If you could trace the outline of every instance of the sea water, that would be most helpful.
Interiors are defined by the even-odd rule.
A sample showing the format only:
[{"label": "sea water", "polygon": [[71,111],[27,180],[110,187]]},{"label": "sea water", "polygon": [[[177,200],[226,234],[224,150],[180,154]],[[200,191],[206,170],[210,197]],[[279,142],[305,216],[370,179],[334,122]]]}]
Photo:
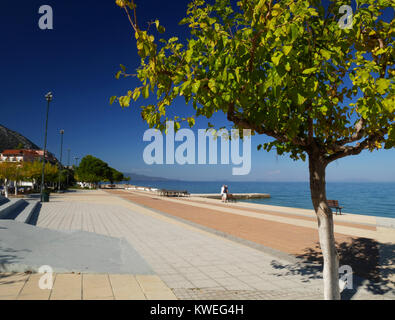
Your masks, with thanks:
[{"label": "sea water", "polygon": [[[129,183],[133,185],[179,190],[186,190],[191,193],[219,193],[222,185],[227,183],[230,193],[269,193],[272,198],[264,199],[259,199],[241,200],[243,201],[271,205],[292,207],[309,209],[313,209],[311,201],[310,191],[308,182],[232,182],[220,181],[216,182],[188,181],[130,181]],[[343,206],[342,212],[395,218],[395,183],[384,182],[376,183],[367,183],[327,182],[327,199],[338,200],[341,207]]]}]

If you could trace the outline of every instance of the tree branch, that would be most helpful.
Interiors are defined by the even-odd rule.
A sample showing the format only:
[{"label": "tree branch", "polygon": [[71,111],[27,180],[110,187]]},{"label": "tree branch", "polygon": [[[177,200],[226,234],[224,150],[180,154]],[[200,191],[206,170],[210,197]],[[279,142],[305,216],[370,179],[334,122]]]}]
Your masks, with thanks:
[{"label": "tree branch", "polygon": [[281,142],[291,142],[297,145],[302,146],[307,146],[307,143],[305,139],[296,137],[291,140],[285,135],[279,133],[274,130],[270,130],[261,125],[257,125],[249,120],[236,115],[234,108],[234,103],[230,103],[227,113],[227,118],[228,120],[245,129],[249,129],[253,130],[259,134],[265,134],[272,137]]},{"label": "tree branch", "polygon": [[250,72],[252,72],[253,64],[255,58],[255,54],[257,46],[257,41],[260,35],[263,31],[262,29],[258,31],[252,40],[252,46],[250,54],[251,55],[249,63],[248,70]]},{"label": "tree branch", "polygon": [[383,142],[385,140],[384,137],[388,132],[388,128],[383,128],[378,132],[368,137],[363,141],[360,143],[358,143],[354,146],[338,146],[337,151],[335,153],[325,157],[325,160],[327,164],[328,164],[333,161],[351,155],[356,155],[363,151],[363,150],[368,148],[374,144]]},{"label": "tree branch", "polygon": [[355,128],[355,130],[352,136],[339,140],[335,143],[335,146],[342,146],[348,143],[356,142],[357,141],[363,138],[364,134],[365,134],[365,130],[364,126],[365,122],[363,118],[361,118],[356,124],[354,130]]}]

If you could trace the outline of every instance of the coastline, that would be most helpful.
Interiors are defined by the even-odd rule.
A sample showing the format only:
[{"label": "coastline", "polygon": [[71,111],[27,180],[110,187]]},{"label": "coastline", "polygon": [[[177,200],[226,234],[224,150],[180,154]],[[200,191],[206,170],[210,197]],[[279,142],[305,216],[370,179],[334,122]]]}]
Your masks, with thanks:
[{"label": "coastline", "polygon": [[[334,215],[335,219],[340,219],[343,221],[352,222],[375,226],[380,226],[392,228],[395,228],[395,218],[377,216],[365,214],[359,214],[347,212],[342,212],[342,214]],[[232,204],[232,206],[243,208],[254,208],[282,213],[290,214],[298,216],[302,216],[315,217],[316,215],[314,210],[287,206],[271,205],[264,204],[245,201],[241,200],[242,201]],[[209,197],[205,199],[210,200]],[[190,195],[194,197],[194,194]]]},{"label": "coastline", "polygon": [[[338,200],[344,211],[350,214],[357,214],[387,218],[395,218],[395,211],[392,206],[395,201],[395,183],[352,183],[328,182],[327,189],[327,198],[330,199]],[[245,202],[284,207],[290,207],[309,210],[313,209],[310,196],[310,191],[308,182],[233,182],[228,184],[230,193],[234,194],[241,193],[253,193],[270,194],[270,198],[254,199],[241,200]],[[190,194],[199,193],[210,193],[219,195],[222,181],[218,182],[162,181],[133,181],[132,184],[144,187],[177,190],[187,190]]]}]

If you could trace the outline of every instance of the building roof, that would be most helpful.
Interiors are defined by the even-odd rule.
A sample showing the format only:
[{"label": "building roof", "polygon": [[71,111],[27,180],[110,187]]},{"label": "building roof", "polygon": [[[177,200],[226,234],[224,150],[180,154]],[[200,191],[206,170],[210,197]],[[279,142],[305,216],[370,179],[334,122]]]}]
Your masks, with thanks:
[{"label": "building roof", "polygon": [[5,150],[1,153],[4,155],[23,155],[23,150],[15,150],[9,149],[11,150]]},{"label": "building roof", "polygon": [[[7,157],[14,156],[29,156],[35,158],[41,158],[44,154],[43,150],[23,149],[7,149],[9,150],[5,150],[1,153],[0,154]],[[57,158],[50,152],[47,149],[45,159],[46,157],[47,161],[54,162],[58,162]]]}]

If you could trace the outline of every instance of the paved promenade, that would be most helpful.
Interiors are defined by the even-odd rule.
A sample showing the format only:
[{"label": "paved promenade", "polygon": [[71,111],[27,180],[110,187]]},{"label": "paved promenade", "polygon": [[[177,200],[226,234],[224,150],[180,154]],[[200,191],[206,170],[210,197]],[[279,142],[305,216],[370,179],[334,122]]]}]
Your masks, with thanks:
[{"label": "paved promenade", "polygon": [[[286,212],[273,208],[263,210],[261,206],[246,203],[222,204],[216,200],[202,199],[164,199],[148,193],[116,190],[108,192],[98,191],[81,191],[51,196],[51,202],[43,203],[36,226],[58,230],[83,230],[118,238],[123,238],[133,247],[178,299],[323,299],[321,270],[315,266],[308,267],[296,260],[295,256],[318,256],[316,246],[318,240],[316,223],[310,212],[297,209]],[[370,250],[375,253],[372,270],[368,268],[369,275],[388,270],[381,282],[355,281],[355,289],[345,291],[344,297],[355,299],[395,299],[390,276],[393,269],[389,262],[393,257],[393,249],[389,258],[380,253],[379,241],[393,247],[394,230],[376,225],[370,217],[362,219],[348,216],[340,217],[336,219],[336,239],[345,247],[364,244],[359,236],[364,235]]]},{"label": "paved promenade", "polygon": [[[213,232],[259,249],[269,254],[287,253],[305,260],[321,262],[321,252],[319,247],[316,217],[314,211],[301,209],[261,205],[242,202],[235,204],[231,203],[224,204],[215,200],[195,197],[187,198],[171,198],[159,197],[154,194],[146,192],[139,192],[127,193],[115,190],[111,192],[122,197],[184,221],[193,223],[195,226],[204,227]],[[373,279],[382,285],[375,285],[380,291],[388,289],[387,284],[393,287],[395,283],[394,264],[394,257],[395,229],[390,227],[395,219],[389,219],[384,223],[379,217],[349,214],[334,216],[335,234],[341,265],[351,265],[355,274],[364,278]]]}]

